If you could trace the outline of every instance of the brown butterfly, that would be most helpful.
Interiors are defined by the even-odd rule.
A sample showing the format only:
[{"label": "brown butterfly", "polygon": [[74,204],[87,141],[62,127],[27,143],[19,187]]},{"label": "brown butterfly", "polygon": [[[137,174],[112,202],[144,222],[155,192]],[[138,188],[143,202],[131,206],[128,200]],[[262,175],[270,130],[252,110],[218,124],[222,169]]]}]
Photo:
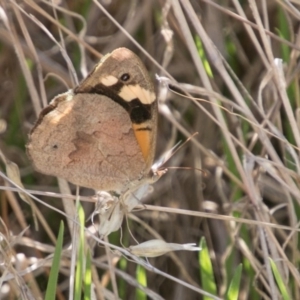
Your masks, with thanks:
[{"label": "brown butterfly", "polygon": [[73,184],[98,190],[112,191],[119,193],[138,187],[152,178],[153,174],[151,168],[154,158],[157,128],[157,103],[153,85],[145,67],[139,58],[132,52],[125,48],[119,48],[103,57],[90,74],[75,88],[55,97],[47,107],[43,109],[29,136],[27,148],[28,155],[37,171],[47,174],[64,178]]}]

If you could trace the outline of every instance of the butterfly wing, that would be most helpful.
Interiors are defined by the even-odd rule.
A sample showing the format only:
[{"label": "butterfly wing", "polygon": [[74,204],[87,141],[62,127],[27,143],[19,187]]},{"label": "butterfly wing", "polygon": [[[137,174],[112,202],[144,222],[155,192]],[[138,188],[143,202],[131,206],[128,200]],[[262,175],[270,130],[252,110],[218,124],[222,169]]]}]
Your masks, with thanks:
[{"label": "butterfly wing", "polygon": [[30,136],[30,140],[27,147],[29,156],[33,162],[36,169],[42,173],[65,178],[72,183],[98,190],[106,190],[121,191],[123,187],[142,176],[146,169],[145,162],[134,134],[129,117],[123,108],[107,97],[94,94],[86,94],[72,95],[72,91],[55,98],[53,104],[55,108],[43,116],[43,120],[35,127]]},{"label": "butterfly wing", "polygon": [[148,73],[144,65],[138,57],[132,52],[125,48],[120,48],[115,50],[110,54],[104,57],[85,80],[75,89],[75,93],[96,93],[102,95],[106,95],[125,109],[129,115],[133,130],[145,160],[147,167],[150,168],[153,162],[154,158],[156,144],[157,124],[157,103],[153,85]]},{"label": "butterfly wing", "polygon": [[157,107],[153,87],[146,70],[138,58],[129,49],[121,48],[116,50],[102,60],[85,80],[75,89],[56,97],[42,112],[30,135],[30,139],[27,146],[28,154],[37,170],[43,173],[64,178],[73,183],[98,190],[103,190],[121,192],[131,187],[140,185],[143,178],[148,176],[153,160],[155,147]]}]

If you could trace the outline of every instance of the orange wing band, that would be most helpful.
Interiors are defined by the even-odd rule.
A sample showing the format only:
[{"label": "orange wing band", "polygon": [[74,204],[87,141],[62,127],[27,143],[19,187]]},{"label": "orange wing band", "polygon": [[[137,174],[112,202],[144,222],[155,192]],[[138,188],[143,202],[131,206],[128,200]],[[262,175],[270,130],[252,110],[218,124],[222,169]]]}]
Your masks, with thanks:
[{"label": "orange wing band", "polygon": [[151,148],[151,139],[152,131],[150,130],[145,129],[143,130],[144,127],[140,124],[138,125],[133,124],[133,128],[135,135],[136,138],[142,152],[145,162],[148,162],[150,154]]}]

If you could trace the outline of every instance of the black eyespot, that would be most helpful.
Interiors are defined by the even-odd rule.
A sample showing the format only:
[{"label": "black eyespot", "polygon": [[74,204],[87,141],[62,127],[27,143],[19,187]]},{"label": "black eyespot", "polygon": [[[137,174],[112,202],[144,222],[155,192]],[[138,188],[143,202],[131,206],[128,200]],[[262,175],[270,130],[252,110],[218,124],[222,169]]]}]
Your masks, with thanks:
[{"label": "black eyespot", "polygon": [[58,148],[58,144],[57,146],[56,144],[52,146],[53,149],[57,149]]},{"label": "black eyespot", "polygon": [[130,75],[127,73],[125,73],[121,75],[120,79],[125,82],[129,80],[130,79]]}]

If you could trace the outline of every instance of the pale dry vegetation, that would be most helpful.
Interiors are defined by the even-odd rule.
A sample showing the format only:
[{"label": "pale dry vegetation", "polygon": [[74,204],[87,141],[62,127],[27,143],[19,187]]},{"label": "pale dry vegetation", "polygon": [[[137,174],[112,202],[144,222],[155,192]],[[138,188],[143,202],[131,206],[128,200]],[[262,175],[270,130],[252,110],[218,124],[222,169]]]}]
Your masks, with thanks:
[{"label": "pale dry vegetation", "polygon": [[[296,0],[222,1],[148,0],[62,1],[2,0],[0,10],[0,102],[1,196],[1,299],[44,299],[60,219],[65,221],[64,245],[56,294],[56,299],[67,299],[73,288],[69,281],[75,270],[71,255],[76,254],[77,234],[72,228],[75,212],[75,196],[61,198],[61,194],[76,194],[75,187],[34,171],[26,155],[25,146],[29,132],[39,112],[55,95],[75,86],[103,55],[120,46],[128,47],[141,57],[154,81],[159,99],[159,126],[157,142],[157,158],[176,144],[198,133],[176,153],[166,164],[170,171],[153,185],[153,191],[141,200],[140,208],[123,222],[122,230],[111,234],[108,239],[112,246],[128,246],[140,242],[160,237],[171,244],[199,243],[201,238],[205,237],[212,263],[216,292],[207,288],[205,277],[196,252],[181,251],[150,259],[147,267],[144,294],[135,294],[141,283],[139,275],[138,260],[127,259],[103,246],[97,239],[96,225],[87,220],[86,245],[92,252],[92,279],[96,299],[146,299],[146,295],[152,299],[202,299],[204,291],[212,293],[216,299],[223,299],[237,267],[242,263],[242,273],[238,299],[300,299],[299,252],[300,179],[299,72],[299,36],[300,2]],[[21,180],[27,191],[42,201],[31,198],[31,205],[22,201],[30,198],[16,192],[16,186],[6,179],[8,162],[13,162],[19,167]],[[94,192],[81,188],[80,193],[86,218],[94,211],[94,205],[89,197]],[[274,260],[283,287],[279,286],[270,266]],[[166,77],[161,84],[155,79],[155,74]],[[18,175],[10,176],[17,185]],[[72,243],[74,251],[67,247]],[[46,194],[53,191],[57,196]]]}]

